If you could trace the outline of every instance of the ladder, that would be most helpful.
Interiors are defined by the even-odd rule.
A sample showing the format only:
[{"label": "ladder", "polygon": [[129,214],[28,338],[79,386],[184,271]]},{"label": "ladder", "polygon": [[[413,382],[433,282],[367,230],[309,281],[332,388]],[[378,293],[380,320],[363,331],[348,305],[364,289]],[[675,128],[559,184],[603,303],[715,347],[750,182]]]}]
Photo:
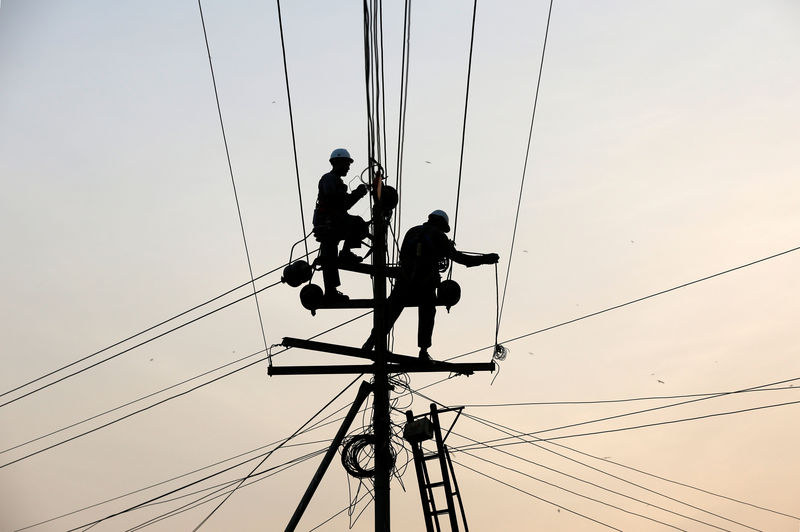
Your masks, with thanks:
[{"label": "ladder", "polygon": [[[404,438],[410,443],[419,487],[425,523],[427,532],[442,532],[442,526],[439,517],[447,514],[449,525],[449,531],[459,532],[459,515],[464,532],[468,532],[465,512],[449,452],[444,442],[454,423],[443,437],[439,420],[439,413],[457,411],[459,416],[463,407],[456,408],[438,409],[435,404],[431,404],[430,413],[414,416],[410,410],[406,412],[407,422],[404,432]],[[441,480],[433,480],[428,467],[428,462],[438,460]],[[429,452],[422,448],[422,442],[433,439],[436,444],[436,451]],[[437,507],[436,500],[444,504],[443,508]],[[457,500],[459,512],[457,515],[455,504]],[[442,490],[444,497],[442,501]]]}]

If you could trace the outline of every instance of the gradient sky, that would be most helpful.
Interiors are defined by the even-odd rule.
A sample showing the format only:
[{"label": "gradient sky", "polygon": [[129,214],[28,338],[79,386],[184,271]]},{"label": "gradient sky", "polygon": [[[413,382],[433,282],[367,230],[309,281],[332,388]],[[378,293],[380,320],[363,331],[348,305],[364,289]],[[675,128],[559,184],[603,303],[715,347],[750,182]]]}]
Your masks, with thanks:
[{"label": "gradient sky", "polygon": [[[800,68],[800,5],[791,1],[555,1],[500,337],[507,340],[800,246]],[[250,279],[196,2],[4,1],[0,7],[0,222],[5,252],[0,260],[0,344],[3,352],[2,393],[177,314]],[[732,391],[800,377],[797,335],[800,252],[795,252],[604,314],[505,344],[511,351],[495,381],[486,374],[439,383],[421,392],[448,405],[603,400]],[[349,376],[267,377],[262,363],[89,435],[0,469],[0,530],[14,530],[189,472],[288,436],[351,380]],[[606,528],[569,510],[623,530],[685,530],[723,529],[797,531],[798,520],[691,490],[548,444],[528,444],[454,454],[458,462],[523,490],[526,494],[457,465],[470,528],[477,530],[598,530]],[[276,5],[270,2],[205,0],[203,6],[247,241],[256,276],[286,263],[291,245],[302,236]],[[461,250],[499,252],[501,291],[508,260],[548,5],[545,1],[479,2],[456,244]],[[157,401],[164,393],[23,447],[13,447],[264,349],[254,302],[249,299],[0,409],[0,466]],[[579,451],[764,507],[800,517],[797,404],[726,416],[555,441]],[[306,225],[310,223],[317,183],[333,147],[348,147],[355,158],[351,178],[364,168],[367,156],[361,2],[286,1],[282,9]],[[414,2],[403,184],[402,230],[422,221],[432,209],[455,210],[472,3]],[[455,268],[464,297],[449,314],[440,310],[431,353],[440,360],[493,344],[496,294],[494,268]],[[203,526],[205,530],[279,530],[284,527],[316,467],[316,458],[238,492]],[[465,412],[528,433],[677,402],[664,399],[611,404],[469,407]],[[798,389],[745,393],[539,435],[556,437],[800,401]],[[268,343],[316,334],[360,313],[323,310],[313,317],[299,305],[297,290],[280,284],[259,296]],[[384,3],[389,175],[394,180],[403,2]],[[299,528],[307,531],[348,505],[348,478],[335,460]],[[394,529],[419,530],[423,525],[413,468],[391,486]],[[199,474],[31,529],[65,530],[121,510],[196,478]],[[126,530],[191,499],[146,508],[103,523],[92,530]],[[449,441],[455,447],[504,435],[463,416]],[[149,530],[192,530],[215,506],[208,504],[152,526]],[[415,354],[415,311],[402,316],[395,330],[396,352]],[[371,327],[367,317],[324,337],[328,341],[360,346]],[[338,363],[335,356],[291,350],[275,358],[275,365]],[[263,466],[274,466],[325,445],[320,443],[278,451]],[[342,289],[354,297],[370,294],[368,279],[347,274]],[[647,492],[545,450],[559,452],[654,490]],[[332,438],[335,423],[301,437],[301,443]],[[429,400],[405,396],[397,408],[426,411]],[[442,375],[412,375],[415,390],[438,381]],[[344,530],[349,519],[342,513],[320,530]],[[373,529],[371,505],[352,529]],[[604,490],[601,486],[677,512],[681,517]],[[659,494],[679,499],[740,524],[667,500]],[[324,414],[347,405],[356,392],[352,388]],[[485,348],[463,360],[488,361],[492,351]],[[216,481],[240,478],[252,463]],[[259,282],[259,288],[280,280],[277,272]],[[367,216],[365,200],[351,212]]]}]

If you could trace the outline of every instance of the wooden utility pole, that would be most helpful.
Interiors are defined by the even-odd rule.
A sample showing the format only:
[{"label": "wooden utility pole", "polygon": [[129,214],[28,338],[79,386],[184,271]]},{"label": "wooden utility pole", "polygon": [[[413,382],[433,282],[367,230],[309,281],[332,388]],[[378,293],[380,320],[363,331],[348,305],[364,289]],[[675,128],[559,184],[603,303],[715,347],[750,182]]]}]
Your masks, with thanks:
[{"label": "wooden utility pole", "polygon": [[373,278],[373,291],[375,304],[373,337],[375,341],[376,354],[374,380],[373,427],[375,442],[375,532],[390,532],[390,480],[392,468],[390,415],[389,410],[389,390],[387,360],[388,347],[386,321],[386,222],[381,198],[382,186],[381,175],[376,173],[373,177],[373,211],[372,215],[373,239],[373,264],[375,272]]},{"label": "wooden utility pole", "polygon": [[[494,363],[453,363],[423,360],[418,358],[391,353],[388,349],[388,331],[386,318],[387,302],[386,284],[388,268],[386,262],[387,217],[382,200],[382,175],[371,170],[373,206],[372,213],[372,265],[339,266],[340,268],[371,275],[373,280],[373,300],[350,300],[331,303],[321,299],[312,306],[306,306],[312,313],[321,308],[374,308],[373,329],[374,351],[366,349],[287,337],[283,339],[282,346],[330,353],[371,360],[373,364],[358,364],[306,366],[269,366],[268,375],[349,374],[374,374],[374,380],[371,387],[373,396],[374,475],[375,503],[375,532],[389,532],[391,528],[390,513],[390,482],[394,465],[391,444],[391,425],[389,401],[390,387],[388,377],[389,373],[434,372],[447,372],[467,375],[477,371],[494,371]],[[354,413],[346,418],[293,516],[287,530],[294,530],[342,439],[353,419]],[[363,386],[353,407],[357,411],[364,390]],[[315,286],[321,296],[322,290]],[[398,275],[395,269],[391,275]]]}]

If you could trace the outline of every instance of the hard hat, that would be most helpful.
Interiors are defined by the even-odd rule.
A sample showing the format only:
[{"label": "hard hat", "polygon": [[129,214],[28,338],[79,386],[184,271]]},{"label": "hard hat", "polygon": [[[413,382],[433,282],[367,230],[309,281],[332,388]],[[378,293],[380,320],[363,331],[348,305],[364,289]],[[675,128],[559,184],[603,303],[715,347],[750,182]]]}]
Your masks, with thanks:
[{"label": "hard hat", "polygon": [[443,228],[444,232],[449,232],[450,230],[449,222],[449,218],[447,214],[442,210],[437,209],[430,213],[428,218],[430,222],[434,217],[438,218],[445,223]]},{"label": "hard hat", "polygon": [[346,159],[352,163],[353,161],[347,149],[342,148],[334,149],[331,154],[330,159],[331,163],[335,159]]}]

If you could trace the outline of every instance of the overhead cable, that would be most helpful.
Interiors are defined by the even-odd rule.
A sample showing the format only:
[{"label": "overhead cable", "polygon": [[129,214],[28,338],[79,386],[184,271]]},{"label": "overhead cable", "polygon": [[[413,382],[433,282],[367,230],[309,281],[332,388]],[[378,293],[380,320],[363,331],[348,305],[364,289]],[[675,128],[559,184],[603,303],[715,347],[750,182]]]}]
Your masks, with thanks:
[{"label": "overhead cable", "polygon": [[234,489],[230,491],[226,497],[194,528],[194,532],[200,529],[210,518],[233,494],[245,481],[254,475],[257,470],[272,454],[276,450],[282,447],[284,443],[290,441],[300,433],[312,421],[350,388],[354,384],[361,379],[361,375],[358,375],[338,393],[332,398],[312,416],[304,423],[290,436],[264,457],[253,469],[249,474],[240,481]]},{"label": "overhead cable", "polygon": [[201,0],[198,0],[198,7],[201,20],[207,54],[211,75],[219,121],[222,135],[230,177],[234,195],[241,232],[253,291],[253,295],[255,302],[264,346],[265,350],[269,350],[265,332],[262,315],[255,285],[255,279],[244,226],[242,213],[235,181],[227,138],[223,118],[217,85],[202,7]]},{"label": "overhead cable", "polygon": [[[73,372],[47,383],[5,402],[0,404],[0,408],[4,407],[21,399],[43,390],[63,381],[111,360],[173,332],[242,301],[254,296],[249,294],[199,316],[128,348],[100,360]],[[282,283],[279,281],[257,290],[257,294]],[[264,352],[267,350],[263,350],[259,352]]]},{"label": "overhead cable", "polygon": [[[0,393],[0,397],[3,397],[46,378],[71,367],[131,340],[147,333],[155,329],[207,305],[251,284],[251,281],[247,281],[237,286],[192,307],[160,322],[146,328],[125,338],[58,368],[4,392]],[[283,264],[271,270],[256,277],[255,280],[259,280],[284,268],[288,264]]]},{"label": "overhead cable", "polygon": [[283,30],[280,0],[276,0],[283,61],[290,125],[295,170],[300,210],[301,224],[304,237],[303,242],[305,247],[306,255],[309,255],[306,235],[307,235],[303,205],[298,159],[296,144],[296,138],[293,119],[292,105],[287,62],[284,34]]},{"label": "overhead cable", "polygon": [[498,330],[502,316],[507,290],[508,282],[513,255],[520,210],[531,146],[535,117],[538,101],[544,62],[553,4],[553,0],[550,0],[545,31],[542,47],[541,56],[535,92],[532,112],[529,133],[520,186],[513,230],[506,274],[504,284],[498,319]]},{"label": "overhead cable", "polygon": [[768,508],[735,498],[717,493],[709,490],[661,476],[633,467],[605,458],[599,457],[556,442],[545,442],[571,451],[581,455],[618,466],[650,477],[666,482],[687,488],[709,495],[747,506],[777,515],[782,516],[800,521],[800,516],[786,513],[776,510]]},{"label": "overhead cable", "polygon": [[[678,530],[683,530],[678,527],[671,524],[621,507],[581,493],[563,487],[556,484],[536,477],[518,469],[513,468],[474,454],[467,452],[463,453],[469,456],[481,460],[490,464],[521,475],[544,484],[561,490],[571,494],[625,513]],[[702,523],[724,531],[727,530],[704,522],[700,521]],[[691,520],[697,521],[695,518]],[[683,517],[688,517],[680,514]]]},{"label": "overhead cable", "polygon": [[[548,448],[535,441],[525,441],[537,448],[578,464],[582,466],[643,490],[713,516],[752,530],[758,531],[758,529],[697,506],[646,487],[580,461]],[[582,482],[595,486],[599,488],[656,508],[715,528],[719,528],[712,524],[687,516],[648,502],[640,500],[625,494],[617,492],[576,477],[572,477]],[[522,432],[488,420],[465,413],[464,416],[486,426],[507,434],[517,436],[511,432],[523,434]],[[486,447],[517,458],[523,461],[548,469],[550,468],[504,450],[491,447]],[[569,449],[571,448],[552,442],[541,442],[561,446]],[[562,472],[553,470],[563,475],[572,476]]]},{"label": "overhead cable", "polygon": [[[295,437],[315,418],[347,390],[354,383],[361,377],[359,376],[346,386],[305,422],[290,436],[282,440],[279,444],[269,451],[248,476],[243,480],[246,480],[252,476],[256,469],[262,465],[273,453]],[[83,526],[90,526],[136,509],[160,499],[197,484],[221,473],[218,472],[211,475],[170,491],[124,510],[113,514]],[[197,530],[216,510],[219,506],[194,529]],[[238,466],[238,464],[227,468],[223,472]]]},{"label": "overhead cable", "polygon": [[[575,318],[549,326],[502,341],[503,344],[512,342],[555,329],[622,308],[702,282],[773,259],[795,252],[800,250],[799,246],[756,260],[688,282],[616,305]],[[446,361],[449,361],[495,347],[491,345],[477,349],[446,359]]]},{"label": "overhead cable", "polygon": [[[606,434],[673,424],[712,418],[756,411],[773,408],[800,404],[800,400],[794,401],[764,405],[756,407],[714,413],[691,417],[643,424],[632,426],[581,433],[539,438],[534,441],[551,441],[572,438]],[[510,438],[502,438],[480,443],[491,443],[492,447],[500,447],[529,442],[525,441],[508,442],[504,441]],[[471,450],[477,448],[473,446],[465,446],[462,448],[453,449],[453,453],[463,450]],[[529,433],[525,436],[531,436],[536,433]]]},{"label": "overhead cable", "polygon": [[779,391],[792,390],[800,391],[800,387],[791,385],[777,387],[741,390],[725,392],[716,392],[674,395],[652,396],[602,400],[564,401],[548,401],[504,403],[466,404],[460,405],[466,408],[497,408],[506,407],[539,406],[574,405],[583,405],[606,404],[645,401],[688,398],[707,397],[714,397],[726,394],[735,393],[745,393]]},{"label": "overhead cable", "polygon": [[490,479],[512,489],[545,503],[561,509],[572,514],[596,523],[605,527],[619,532],[623,532],[622,530],[603,522],[549,500],[543,498],[502,480],[476,469],[456,460],[452,460],[453,463],[480,475]]},{"label": "overhead cable", "polygon": [[[480,450],[484,449],[493,450],[525,462],[594,487],[677,516],[686,519],[717,529],[726,530],[713,524],[692,517],[611,489],[606,487],[520,456],[499,448],[487,445],[482,448],[478,447],[474,450]],[[507,432],[514,429],[500,428],[494,423],[463,412],[464,416],[500,432],[521,438],[523,437]],[[604,473],[605,472],[587,465],[530,441],[524,440],[536,447],[569,460]],[[683,503],[693,508],[756,531],[759,530],[742,523],[728,519],[717,514],[689,504]],[[474,443],[480,443],[479,441],[459,433],[453,432],[451,433]],[[420,396],[443,407],[447,406],[421,393]],[[612,506],[617,509],[647,519],[651,519],[646,516],[631,512],[625,509]],[[646,490],[659,495],[664,496],[674,501],[682,503],[676,499],[661,494],[652,490]],[[548,484],[548,482],[532,476],[526,475],[535,480]],[[554,484],[550,484],[559,489],[566,489]],[[626,482],[623,478],[613,477]],[[517,470],[513,470],[521,474],[526,474]],[[574,494],[584,497],[581,493]],[[607,504],[601,501],[594,501],[604,504]],[[470,456],[480,457],[470,454]]]},{"label": "overhead cable", "polygon": [[[201,388],[267,360],[267,357],[262,357],[243,366],[216,377],[208,381],[199,384],[193,387],[165,398],[145,407],[139,409],[99,426],[51,445],[41,449],[0,465],[1,469],[34,456],[79,438],[97,431],[165,403],[176,398],[186,395]],[[370,314],[370,311],[350,319],[309,338],[313,339],[346,325]],[[274,354],[279,354],[289,350],[292,347],[287,347]]]},{"label": "overhead cable", "polygon": [[[452,240],[455,242],[457,231],[461,184],[462,180],[463,159],[465,143],[465,139],[468,111],[473,51],[474,47],[475,24],[476,20],[477,0],[473,0],[473,8],[470,40],[468,66],[466,83],[465,100],[463,118],[458,178],[453,230],[453,236]],[[450,274],[452,273],[452,263],[451,265]]]}]

